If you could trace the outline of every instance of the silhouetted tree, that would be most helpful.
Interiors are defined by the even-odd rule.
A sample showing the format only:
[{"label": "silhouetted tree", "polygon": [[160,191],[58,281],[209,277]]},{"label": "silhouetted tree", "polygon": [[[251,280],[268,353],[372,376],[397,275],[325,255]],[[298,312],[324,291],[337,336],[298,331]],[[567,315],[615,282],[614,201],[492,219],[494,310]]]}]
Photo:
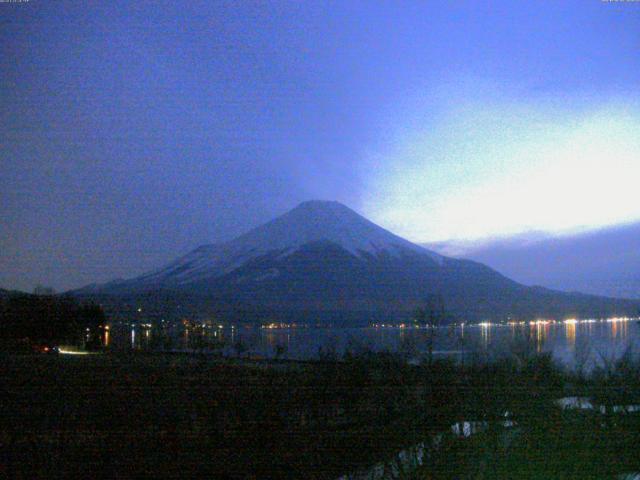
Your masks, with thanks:
[{"label": "silhouetted tree", "polygon": [[427,327],[427,338],[428,360],[430,366],[433,362],[433,348],[438,327],[445,321],[446,314],[442,295],[437,294],[428,296],[425,306],[419,307],[414,311],[414,323],[419,326]]},{"label": "silhouetted tree", "polygon": [[276,359],[280,359],[280,358],[284,357],[287,351],[287,346],[283,344],[277,344],[275,350],[275,355]]},{"label": "silhouetted tree", "polygon": [[99,342],[99,330],[106,320],[102,308],[97,305],[80,305],[72,298],[64,297],[25,295],[13,296],[6,300],[0,310],[0,338],[7,340],[26,340],[32,342],[69,342],[78,343],[89,338],[97,337]]},{"label": "silhouetted tree", "polygon": [[247,350],[247,346],[241,337],[238,337],[238,339],[233,346],[235,352],[238,357],[242,357],[242,356]]}]

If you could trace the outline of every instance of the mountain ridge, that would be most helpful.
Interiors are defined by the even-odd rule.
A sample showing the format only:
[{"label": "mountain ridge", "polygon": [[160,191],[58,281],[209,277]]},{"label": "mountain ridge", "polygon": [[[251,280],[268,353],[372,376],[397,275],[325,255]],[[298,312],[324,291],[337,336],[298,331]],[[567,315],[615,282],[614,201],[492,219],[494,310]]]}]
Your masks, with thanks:
[{"label": "mountain ridge", "polygon": [[640,299],[640,221],[625,224],[601,228],[563,236],[521,235],[487,241],[474,245],[451,241],[422,245],[440,253],[458,258],[468,258],[488,265],[515,280],[527,285],[543,285],[549,288],[565,291],[580,291],[595,295]]},{"label": "mountain ridge", "polygon": [[[223,275],[239,267],[245,262],[257,256],[277,251],[281,254],[290,254],[303,245],[316,241],[329,241],[340,245],[355,256],[366,254],[378,254],[383,251],[397,252],[404,249],[427,253],[435,262],[441,262],[443,257],[432,251],[408,241],[376,225],[339,202],[312,200],[303,202],[290,211],[227,242],[202,245],[165,266],[159,269],[132,279],[147,284],[151,287],[184,284],[199,280],[201,276]],[[108,282],[117,286],[118,282]],[[121,283],[129,284],[130,280]]]},{"label": "mountain ridge", "polygon": [[74,292],[78,294],[98,293],[115,295],[144,294],[161,291],[171,295],[194,295],[212,304],[228,306],[228,309],[249,307],[254,310],[285,311],[312,316],[319,312],[387,312],[392,315],[406,318],[418,306],[434,295],[442,296],[452,317],[471,319],[595,314],[605,315],[640,311],[640,304],[614,299],[533,289],[520,284],[481,263],[446,257],[412,243],[382,228],[338,202],[309,201],[270,221],[228,242],[201,246],[164,267],[132,279]]}]

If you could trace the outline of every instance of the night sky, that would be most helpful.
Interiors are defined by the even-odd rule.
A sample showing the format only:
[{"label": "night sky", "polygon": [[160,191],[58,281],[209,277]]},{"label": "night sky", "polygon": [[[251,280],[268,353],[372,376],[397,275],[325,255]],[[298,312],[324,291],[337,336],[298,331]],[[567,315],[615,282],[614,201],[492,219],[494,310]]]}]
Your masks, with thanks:
[{"label": "night sky", "polygon": [[566,1],[338,2],[142,1],[75,2],[30,0],[24,3],[0,3],[0,287],[31,290],[38,282],[62,290],[121,277],[130,277],[159,266],[202,244],[227,240],[309,199],[337,199],[386,228],[415,241],[478,238],[531,231],[559,232],[640,220],[640,2]]}]

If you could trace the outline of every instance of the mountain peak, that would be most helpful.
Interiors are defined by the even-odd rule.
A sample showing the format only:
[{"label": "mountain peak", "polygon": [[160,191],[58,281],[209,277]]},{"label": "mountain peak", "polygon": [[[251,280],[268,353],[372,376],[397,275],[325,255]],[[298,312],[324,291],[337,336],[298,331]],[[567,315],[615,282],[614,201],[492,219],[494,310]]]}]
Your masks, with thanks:
[{"label": "mountain peak", "polygon": [[348,207],[336,201],[309,200],[302,203],[283,215],[245,234],[233,241],[260,250],[277,250],[294,249],[311,242],[328,241],[339,245],[354,254],[359,255],[363,252],[375,253],[382,250],[386,250],[392,253],[399,248],[403,248],[425,252],[425,250],[371,222]]},{"label": "mountain peak", "polygon": [[349,211],[354,212],[350,208],[343,204],[337,201],[327,200],[308,200],[300,203],[293,209],[291,211],[301,210],[302,211],[324,211],[329,212],[334,211]]},{"label": "mountain peak", "polygon": [[302,209],[311,208],[325,208],[340,207],[348,209],[345,205],[337,201],[331,200],[325,200],[313,199],[311,200],[307,200],[302,202],[296,207],[293,209],[304,208]]},{"label": "mountain peak", "polygon": [[147,283],[156,284],[168,281],[181,284],[228,273],[249,261],[264,255],[273,254],[283,257],[290,255],[307,245],[320,242],[329,242],[360,258],[384,254],[396,257],[409,253],[427,255],[438,264],[442,265],[443,257],[396,235],[373,223],[341,203],[334,201],[311,200],[302,203],[286,213],[226,243],[202,246],[167,266],[140,278]]},{"label": "mountain peak", "polygon": [[301,203],[291,210],[283,215],[284,216],[294,217],[300,216],[303,217],[308,216],[316,218],[318,217],[322,217],[326,219],[333,217],[338,217],[344,219],[349,217],[355,220],[357,218],[367,221],[364,217],[362,217],[353,210],[340,202],[327,200],[309,200]]}]

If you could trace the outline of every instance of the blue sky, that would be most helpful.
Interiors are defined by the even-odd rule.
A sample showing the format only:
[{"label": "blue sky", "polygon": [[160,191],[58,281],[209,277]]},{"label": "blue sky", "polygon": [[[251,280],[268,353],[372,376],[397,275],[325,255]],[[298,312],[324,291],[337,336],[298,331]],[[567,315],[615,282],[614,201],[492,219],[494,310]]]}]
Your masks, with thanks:
[{"label": "blue sky", "polygon": [[48,2],[0,3],[0,141],[0,206],[0,286],[27,289],[40,282],[60,289],[141,273],[201,244],[228,239],[311,198],[340,200],[376,222],[415,241],[496,236],[531,230],[564,231],[638,220],[640,209],[632,191],[640,176],[640,3],[591,1],[561,2],[197,2]]}]

